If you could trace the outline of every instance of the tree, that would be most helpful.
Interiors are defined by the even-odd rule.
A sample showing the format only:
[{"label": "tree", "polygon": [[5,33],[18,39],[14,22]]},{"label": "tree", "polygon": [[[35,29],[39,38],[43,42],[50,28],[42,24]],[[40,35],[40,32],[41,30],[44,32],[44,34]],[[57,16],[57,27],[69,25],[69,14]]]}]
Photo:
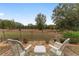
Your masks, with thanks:
[{"label": "tree", "polygon": [[14,20],[2,19],[0,19],[0,28],[3,29],[17,29],[24,28],[24,25],[18,22],[14,22]]},{"label": "tree", "polygon": [[48,25],[47,28],[50,29],[55,29],[55,25]]},{"label": "tree", "polygon": [[2,29],[3,36],[2,41],[6,40],[5,39],[5,30],[4,32],[5,27],[4,23],[1,18],[0,23],[1,27],[3,30]]},{"label": "tree", "polygon": [[2,31],[3,35],[3,40],[6,39],[5,36],[6,38],[4,29],[14,29],[19,29],[20,33],[19,31],[20,35],[20,40],[22,37],[21,28],[24,28],[24,25],[18,22],[14,22],[14,20],[2,19],[0,19],[0,29],[3,29]]},{"label": "tree", "polygon": [[31,29],[33,29],[33,24],[28,24],[28,28]]},{"label": "tree", "polygon": [[35,19],[37,27],[39,30],[43,30],[44,28],[44,27],[46,20],[46,16],[43,14],[39,13]]},{"label": "tree", "polygon": [[52,19],[56,25],[57,28],[60,29],[74,30],[79,30],[79,6],[78,8],[79,4],[58,4],[58,6],[53,10]]},{"label": "tree", "polygon": [[18,22],[15,22],[16,27],[19,31],[19,39],[22,43],[23,41],[21,29],[25,26],[24,25]]},{"label": "tree", "polygon": [[24,25],[18,22],[15,22],[16,29],[22,30],[20,29],[25,27],[24,26]]}]

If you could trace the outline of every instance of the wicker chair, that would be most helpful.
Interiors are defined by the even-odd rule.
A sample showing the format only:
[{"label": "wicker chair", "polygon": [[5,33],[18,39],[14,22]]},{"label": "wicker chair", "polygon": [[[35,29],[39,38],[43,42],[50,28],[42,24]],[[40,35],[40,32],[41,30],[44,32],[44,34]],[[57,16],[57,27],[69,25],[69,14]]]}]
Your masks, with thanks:
[{"label": "wicker chair", "polygon": [[21,42],[17,40],[9,39],[7,40],[11,47],[11,49],[13,56],[24,56],[28,55],[27,52],[27,50],[31,47],[31,43],[27,48],[24,48]]},{"label": "wicker chair", "polygon": [[70,38],[66,39],[63,43],[55,42],[54,45],[49,44],[50,48],[51,47],[50,51],[52,51],[55,55],[60,56],[64,55],[63,52],[64,49],[66,45],[64,44],[67,44],[69,42]]}]

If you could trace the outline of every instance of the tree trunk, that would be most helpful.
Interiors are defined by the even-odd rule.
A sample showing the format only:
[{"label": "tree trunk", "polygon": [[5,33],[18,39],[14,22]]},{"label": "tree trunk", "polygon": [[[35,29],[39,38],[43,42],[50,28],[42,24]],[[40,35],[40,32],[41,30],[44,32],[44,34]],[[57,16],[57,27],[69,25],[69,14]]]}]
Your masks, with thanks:
[{"label": "tree trunk", "polygon": [[4,30],[2,31],[3,35],[3,42],[5,39],[5,31]]},{"label": "tree trunk", "polygon": [[43,28],[42,31],[43,33]]},{"label": "tree trunk", "polygon": [[20,35],[19,39],[22,43],[23,42],[22,35],[21,29],[20,31],[19,29],[20,32],[19,37]]}]

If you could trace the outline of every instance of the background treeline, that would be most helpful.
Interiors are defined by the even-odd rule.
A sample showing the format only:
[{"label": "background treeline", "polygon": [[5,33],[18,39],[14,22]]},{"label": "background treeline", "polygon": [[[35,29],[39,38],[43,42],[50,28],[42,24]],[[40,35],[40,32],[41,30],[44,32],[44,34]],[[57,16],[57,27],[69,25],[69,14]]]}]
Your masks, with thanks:
[{"label": "background treeline", "polygon": [[24,25],[18,22],[16,22],[13,20],[9,20],[5,19],[7,20],[3,19],[0,19],[0,29],[13,29],[24,28]]},{"label": "background treeline", "polygon": [[[0,29],[38,29],[37,25],[30,24],[26,25],[21,24],[23,23],[16,22],[13,20],[4,19],[0,19]],[[56,26],[54,25],[47,25],[45,24],[43,29],[52,29]]]}]

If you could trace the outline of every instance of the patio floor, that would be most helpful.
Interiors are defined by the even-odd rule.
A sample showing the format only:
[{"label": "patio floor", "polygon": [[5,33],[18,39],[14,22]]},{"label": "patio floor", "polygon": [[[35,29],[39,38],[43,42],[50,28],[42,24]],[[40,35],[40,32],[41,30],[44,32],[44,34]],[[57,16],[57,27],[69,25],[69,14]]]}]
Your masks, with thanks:
[{"label": "patio floor", "polygon": [[[45,46],[46,47],[46,51],[45,56],[54,56],[54,54],[50,51],[50,47],[48,46],[49,45],[44,42],[46,41],[31,41],[26,44],[22,44],[25,46],[23,47],[27,47],[31,42],[32,46],[28,51],[27,54],[28,52],[28,56],[35,56],[34,49],[35,46],[39,44],[41,44]],[[78,56],[79,54],[79,47],[78,49],[79,45],[73,46],[74,45],[69,45],[64,49],[63,54],[64,52],[65,56]],[[3,56],[12,56],[12,54],[9,44],[7,44],[2,47],[0,47],[0,55]],[[1,42],[1,44],[2,44],[2,43]]]}]

